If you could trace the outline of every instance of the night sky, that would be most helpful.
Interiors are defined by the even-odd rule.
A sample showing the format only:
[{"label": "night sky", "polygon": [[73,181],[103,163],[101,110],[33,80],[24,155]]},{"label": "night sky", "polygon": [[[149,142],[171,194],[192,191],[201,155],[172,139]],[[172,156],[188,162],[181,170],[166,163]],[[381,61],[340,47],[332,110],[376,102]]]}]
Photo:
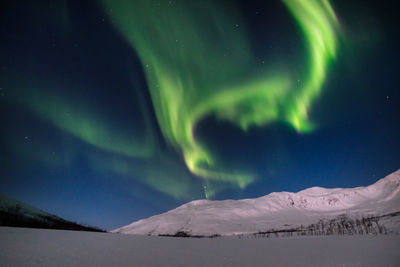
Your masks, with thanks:
[{"label": "night sky", "polygon": [[356,1],[292,0],[270,1],[228,0],[214,1],[114,0],[92,1],[14,1],[0,1],[0,111],[1,127],[0,150],[0,192],[70,220],[111,230],[136,220],[166,211],[186,202],[197,199],[235,199],[259,197],[275,191],[298,191],[312,186],[333,187],[352,187],[368,185],[400,168],[400,148],[399,31],[396,7],[379,1]]}]

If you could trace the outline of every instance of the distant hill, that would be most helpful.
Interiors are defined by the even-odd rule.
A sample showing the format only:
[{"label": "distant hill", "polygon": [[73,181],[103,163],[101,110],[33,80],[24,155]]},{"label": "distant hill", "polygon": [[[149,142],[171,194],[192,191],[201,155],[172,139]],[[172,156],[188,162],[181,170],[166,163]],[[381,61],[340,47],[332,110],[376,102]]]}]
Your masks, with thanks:
[{"label": "distant hill", "polygon": [[0,226],[24,227],[31,228],[59,229],[68,230],[88,231],[101,232],[105,231],[95,227],[85,226],[79,224],[74,222],[67,221],[62,218],[52,214],[43,211],[30,205],[0,193]]}]

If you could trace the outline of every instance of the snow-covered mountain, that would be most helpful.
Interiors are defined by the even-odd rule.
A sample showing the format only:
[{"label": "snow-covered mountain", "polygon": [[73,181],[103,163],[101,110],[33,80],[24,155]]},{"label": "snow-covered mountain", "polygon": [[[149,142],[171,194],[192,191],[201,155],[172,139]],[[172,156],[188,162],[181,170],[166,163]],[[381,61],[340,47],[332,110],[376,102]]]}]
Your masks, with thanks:
[{"label": "snow-covered mountain", "polygon": [[366,187],[329,189],[318,187],[313,187],[296,193],[286,192],[273,193],[256,199],[230,200],[217,201],[203,200],[192,201],[168,212],[138,221],[113,231],[117,233],[145,235],[183,235],[198,236],[231,235],[275,232],[298,231],[312,227],[311,233],[323,230],[328,232],[335,228],[338,233],[346,231],[350,233],[370,233],[374,231],[399,231],[400,227],[400,169],[373,184]]}]

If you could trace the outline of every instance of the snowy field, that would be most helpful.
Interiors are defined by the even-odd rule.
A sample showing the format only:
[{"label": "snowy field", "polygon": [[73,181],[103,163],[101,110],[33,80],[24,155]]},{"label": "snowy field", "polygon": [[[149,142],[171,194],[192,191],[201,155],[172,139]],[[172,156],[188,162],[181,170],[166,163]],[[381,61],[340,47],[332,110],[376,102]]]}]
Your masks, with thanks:
[{"label": "snowy field", "polygon": [[400,266],[400,235],[359,236],[298,237],[286,238],[245,238],[241,239],[232,237],[214,238],[185,238],[145,236],[69,231],[0,227],[0,266],[138,266]]}]

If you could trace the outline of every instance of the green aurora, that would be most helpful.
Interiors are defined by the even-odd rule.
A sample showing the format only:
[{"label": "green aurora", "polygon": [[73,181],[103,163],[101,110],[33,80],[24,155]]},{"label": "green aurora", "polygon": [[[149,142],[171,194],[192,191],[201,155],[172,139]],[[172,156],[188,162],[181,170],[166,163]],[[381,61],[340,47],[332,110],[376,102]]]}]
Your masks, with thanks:
[{"label": "green aurora", "polygon": [[[227,182],[242,189],[256,179],[253,175],[236,171],[227,172],[219,169],[215,159],[209,149],[196,142],[194,131],[196,125],[207,116],[214,115],[218,119],[230,121],[245,131],[251,126],[261,126],[277,121],[289,123],[298,133],[306,133],[312,131],[315,126],[308,120],[308,112],[312,103],[320,93],[329,64],[335,58],[337,43],[338,22],[331,6],[327,0],[311,0],[307,1],[287,0],[283,1],[303,32],[309,51],[307,72],[300,78],[287,71],[274,69],[269,75],[261,75],[255,68],[256,62],[248,41],[239,12],[231,16],[224,14],[222,6],[212,1],[179,1],[169,2],[142,0],[132,2],[104,0],[104,6],[113,23],[140,57],[146,76],[158,122],[162,132],[168,143],[182,152],[187,166],[192,173],[209,181],[213,180]],[[302,87],[296,88],[293,81],[299,79],[303,80]],[[247,77],[239,80],[235,77]]]},{"label": "green aurora", "polygon": [[[228,187],[243,189],[258,178],[253,172],[236,169],[227,169],[209,147],[195,139],[195,128],[203,119],[212,116],[219,120],[227,121],[246,131],[251,127],[260,127],[276,122],[288,124],[300,134],[310,132],[316,127],[307,116],[313,102],[319,95],[325,79],[328,67],[335,57],[337,46],[338,22],[328,0],[310,0],[306,1],[282,0],[296,21],[303,34],[308,48],[306,70],[289,69],[278,62],[270,62],[262,67],[257,63],[257,58],[250,44],[250,33],[246,31],[245,21],[238,10],[231,9],[229,13],[225,12],[223,1],[172,1],[139,0],[133,1],[103,0],[102,4],[112,23],[139,56],[146,79],[158,125],[165,140],[176,151],[168,152],[160,150],[154,127],[140,91],[141,84],[131,81],[137,97],[135,103],[142,119],[130,125],[116,124],[108,113],[112,107],[105,111],[98,108],[83,97],[40,90],[40,88],[57,88],[58,84],[37,82],[29,85],[21,84],[23,98],[16,94],[11,103],[27,108],[43,120],[102,152],[101,155],[89,151],[86,156],[92,167],[101,172],[112,172],[126,177],[175,199],[191,199],[203,195],[207,198]],[[179,162],[169,159],[171,152],[182,155],[186,167]],[[78,152],[68,148],[68,155],[58,161],[68,163],[73,154]],[[52,153],[39,146],[36,151],[42,155]],[[201,179],[192,180],[193,175]],[[142,193],[134,190],[136,195]]]},{"label": "green aurora", "polygon": [[398,170],[400,163],[398,65],[400,40],[396,4],[370,1],[298,0],[94,0],[19,1],[7,0],[1,2],[0,57],[0,103],[1,133],[0,192],[70,220],[113,230],[134,221],[165,212],[190,201],[202,199],[218,200],[259,198],[274,192],[298,192],[310,187],[351,188],[373,184],[378,179]]}]

